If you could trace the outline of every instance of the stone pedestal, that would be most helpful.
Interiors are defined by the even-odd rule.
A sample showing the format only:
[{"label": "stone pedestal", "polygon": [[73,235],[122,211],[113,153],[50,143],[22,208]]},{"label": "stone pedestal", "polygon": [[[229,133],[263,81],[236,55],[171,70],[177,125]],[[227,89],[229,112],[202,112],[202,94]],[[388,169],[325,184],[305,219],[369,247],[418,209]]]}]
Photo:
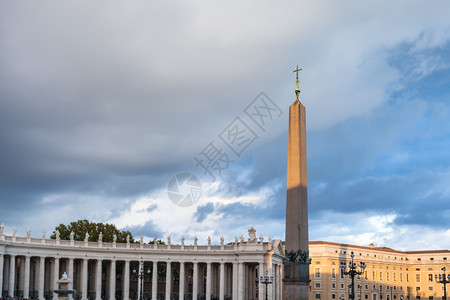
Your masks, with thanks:
[{"label": "stone pedestal", "polygon": [[61,279],[56,282],[59,284],[59,289],[52,291],[58,295],[58,300],[67,300],[69,297],[69,295],[73,295],[75,294],[75,290],[71,290],[69,289],[69,285],[71,282],[68,278],[68,277],[65,271]]},{"label": "stone pedestal", "polygon": [[283,300],[309,300],[309,285],[310,281],[309,276],[309,264],[305,263],[293,262],[285,262],[284,265],[283,293]]}]

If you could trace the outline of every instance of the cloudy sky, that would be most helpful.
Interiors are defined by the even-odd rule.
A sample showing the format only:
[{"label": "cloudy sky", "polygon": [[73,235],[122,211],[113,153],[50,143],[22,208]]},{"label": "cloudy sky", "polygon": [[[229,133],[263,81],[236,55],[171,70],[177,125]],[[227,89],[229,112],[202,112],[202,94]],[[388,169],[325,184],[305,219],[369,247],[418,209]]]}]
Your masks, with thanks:
[{"label": "cloudy sky", "polygon": [[[372,243],[401,250],[450,248],[450,9],[447,1],[262,1],[33,1],[1,1],[0,8],[0,221],[9,235],[15,226],[22,237],[30,227],[34,236],[40,236],[42,228],[49,234],[58,224],[83,219],[114,224],[148,240],[156,236],[165,240],[169,234],[176,244],[183,235],[189,243],[196,235],[203,244],[209,235],[216,244],[222,234],[227,242],[255,227],[258,235],[284,239],[288,107],[295,99],[295,66],[301,66],[301,100],[307,108],[308,173],[310,239],[365,245]],[[183,207],[172,203],[167,191],[172,178],[181,172],[195,175],[201,184],[201,198],[191,206]],[[273,108],[262,126],[245,113],[264,100]],[[234,152],[224,137],[237,124],[249,134],[240,140],[241,150]],[[208,167],[215,180],[194,159],[207,163],[214,151],[218,151]],[[179,194],[189,192],[184,185]]]}]

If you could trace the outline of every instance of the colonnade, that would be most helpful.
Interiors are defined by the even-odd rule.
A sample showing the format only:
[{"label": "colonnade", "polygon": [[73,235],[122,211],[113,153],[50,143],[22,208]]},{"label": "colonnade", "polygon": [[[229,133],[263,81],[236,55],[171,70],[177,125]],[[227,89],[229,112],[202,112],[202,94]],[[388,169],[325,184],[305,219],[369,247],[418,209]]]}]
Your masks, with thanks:
[{"label": "colonnade", "polygon": [[[75,299],[86,300],[124,300],[139,299],[142,291],[143,300],[169,300],[173,299],[188,300],[226,300],[230,299],[243,300],[266,300],[266,286],[259,281],[259,276],[269,275],[274,277],[274,283],[267,285],[267,299],[278,300],[282,298],[282,257],[274,250],[282,246],[277,239],[272,244],[260,242],[205,246],[163,245],[154,246],[140,244],[124,245],[75,242],[57,244],[54,240],[28,240],[3,236],[0,240],[0,290],[3,297],[17,297],[41,300],[58,299],[53,290],[58,289],[57,281],[65,272],[71,281],[69,288],[76,290]],[[142,262],[142,286],[138,275],[141,271]]]},{"label": "colonnade", "polygon": [[[264,263],[228,262],[172,261],[144,261],[142,288],[137,275],[140,273],[140,261],[128,260],[76,258],[33,256],[0,255],[0,286],[3,291],[3,296],[39,299],[39,300],[52,299],[57,300],[57,295],[51,291],[58,288],[56,282],[65,272],[72,281],[68,288],[77,290],[75,298],[85,300],[95,300],[138,299],[143,287],[144,299],[203,299],[207,300],[218,299],[236,299],[240,300],[251,299],[265,300],[265,286],[259,282],[259,274],[265,274]],[[268,299],[281,299],[281,265],[276,264],[267,269],[274,278],[274,283],[268,286]]]}]

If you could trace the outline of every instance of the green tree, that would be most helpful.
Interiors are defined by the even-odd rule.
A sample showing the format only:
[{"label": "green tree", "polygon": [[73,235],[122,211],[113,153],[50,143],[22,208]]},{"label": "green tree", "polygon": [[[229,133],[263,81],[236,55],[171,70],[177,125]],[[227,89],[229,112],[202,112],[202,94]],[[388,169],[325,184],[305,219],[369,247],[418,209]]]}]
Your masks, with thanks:
[{"label": "green tree", "polygon": [[50,237],[52,239],[56,239],[56,230],[58,230],[60,234],[60,239],[69,240],[70,238],[70,234],[73,230],[74,234],[74,240],[81,241],[85,240],[86,233],[90,234],[89,235],[89,241],[98,241],[100,231],[103,235],[103,242],[113,242],[113,237],[116,233],[118,243],[126,243],[126,238],[128,234],[130,237],[130,243],[134,243],[134,239],[131,232],[118,230],[115,225],[111,224],[96,223],[85,220],[79,220],[75,222],[71,222],[69,225],[61,224],[57,226]]},{"label": "green tree", "polygon": [[[159,238],[156,242],[157,245],[165,245],[165,242],[160,239]],[[152,240],[147,243],[149,244],[153,244],[155,243],[154,240]]]}]

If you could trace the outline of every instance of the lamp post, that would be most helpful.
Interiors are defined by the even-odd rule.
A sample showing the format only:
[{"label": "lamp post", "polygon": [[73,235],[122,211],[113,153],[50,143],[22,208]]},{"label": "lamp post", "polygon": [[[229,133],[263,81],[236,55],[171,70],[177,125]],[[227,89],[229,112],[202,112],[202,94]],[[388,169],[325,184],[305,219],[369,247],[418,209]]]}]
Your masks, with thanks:
[{"label": "lamp post", "polygon": [[266,271],[266,275],[263,277],[264,276],[260,276],[260,283],[265,284],[265,289],[266,295],[265,299],[268,300],[268,285],[273,283],[273,276],[268,277],[268,271]]},{"label": "lamp post", "polygon": [[[151,274],[151,270],[149,267],[146,271],[147,274],[144,273],[144,263],[142,260],[140,263],[139,273],[137,275],[139,279],[140,289],[139,300],[143,300],[144,299],[143,294],[144,296],[143,285],[143,281],[145,277],[146,276]],[[136,274],[138,270],[134,269],[133,269],[133,273]]]},{"label": "lamp post", "polygon": [[443,274],[435,275],[435,279],[437,283],[442,283],[444,287],[444,295],[442,298],[442,300],[447,300],[446,285],[448,283],[450,283],[450,274],[446,276],[446,272],[445,274],[446,268],[444,267],[442,268]]},{"label": "lamp post", "polygon": [[365,270],[366,266],[364,262],[360,262],[359,266],[360,270],[357,270],[358,266],[353,262],[354,254],[355,253],[351,252],[351,261],[348,265],[348,271],[346,271],[346,265],[341,263],[340,267],[344,275],[350,275],[351,279],[351,292],[350,299],[354,300],[355,298],[354,278],[356,275],[360,275],[364,273],[364,268]]}]

